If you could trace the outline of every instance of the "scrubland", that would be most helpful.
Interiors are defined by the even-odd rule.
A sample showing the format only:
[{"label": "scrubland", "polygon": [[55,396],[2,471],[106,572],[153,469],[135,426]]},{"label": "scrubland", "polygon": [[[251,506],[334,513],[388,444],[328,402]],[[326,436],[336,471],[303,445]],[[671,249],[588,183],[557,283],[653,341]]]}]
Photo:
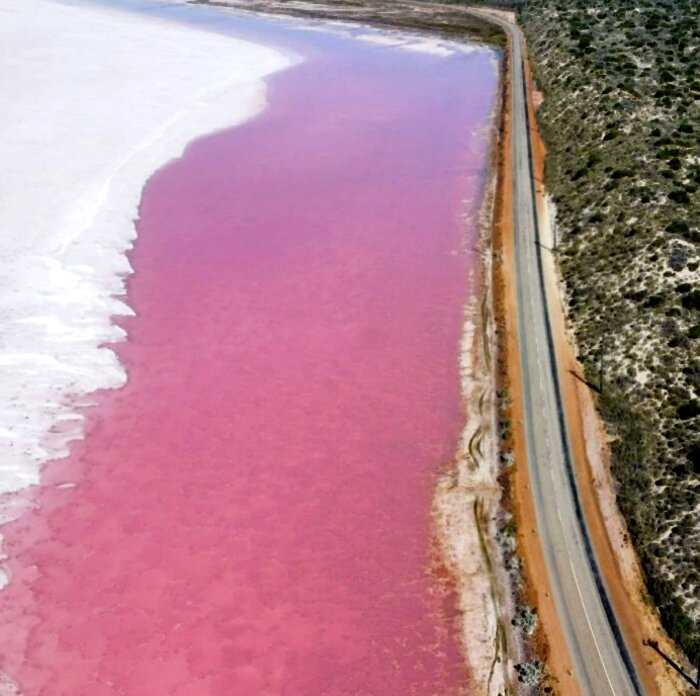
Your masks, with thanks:
[{"label": "scrubland", "polygon": [[688,0],[641,0],[633,4],[622,0],[530,0],[520,13],[544,102],[537,116],[548,147],[546,184],[556,206],[557,255],[565,285],[567,310],[588,382],[598,393],[598,403],[611,437],[612,469],[618,488],[616,496],[643,565],[647,587],[660,611],[666,628],[691,657],[700,653],[700,271],[700,144],[700,6]]}]

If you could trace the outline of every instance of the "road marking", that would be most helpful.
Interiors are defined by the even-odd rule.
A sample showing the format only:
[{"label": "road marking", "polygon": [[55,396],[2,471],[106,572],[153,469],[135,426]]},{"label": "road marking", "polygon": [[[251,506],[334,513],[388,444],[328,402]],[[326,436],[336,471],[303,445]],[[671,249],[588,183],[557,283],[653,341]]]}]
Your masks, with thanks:
[{"label": "road marking", "polygon": [[584,615],[597,652],[611,693],[615,696],[614,688],[601,651],[596,637],[596,633],[591,622],[573,564],[571,557],[568,558],[571,569],[573,579],[577,589],[583,610]]}]

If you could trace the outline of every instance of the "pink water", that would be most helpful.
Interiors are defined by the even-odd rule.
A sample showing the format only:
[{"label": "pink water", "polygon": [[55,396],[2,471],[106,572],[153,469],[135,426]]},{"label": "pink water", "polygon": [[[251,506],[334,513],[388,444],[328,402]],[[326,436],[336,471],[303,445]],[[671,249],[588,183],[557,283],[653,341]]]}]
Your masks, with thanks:
[{"label": "pink water", "polygon": [[31,511],[3,529],[13,580],[0,597],[0,661],[26,696],[444,696],[468,691],[468,667],[461,653],[453,593],[434,573],[430,507],[436,476],[453,455],[464,419],[458,380],[458,352],[470,272],[476,260],[474,216],[484,178],[486,139],[473,133],[487,121],[495,93],[495,76],[487,52],[445,59],[347,42],[317,52],[312,60],[272,80],[267,112],[244,126],[200,140],[151,179],[144,192],[127,298],[137,315],[125,322],[130,340],[116,347],[130,377],[126,388],[97,395],[98,406],[88,412],[87,434],[68,460],[48,465]]}]

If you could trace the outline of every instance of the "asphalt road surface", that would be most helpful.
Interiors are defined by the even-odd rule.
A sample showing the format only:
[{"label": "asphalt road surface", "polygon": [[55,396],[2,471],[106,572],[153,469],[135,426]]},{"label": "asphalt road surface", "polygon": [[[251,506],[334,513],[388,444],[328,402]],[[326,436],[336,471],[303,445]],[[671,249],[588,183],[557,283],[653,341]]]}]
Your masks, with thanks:
[{"label": "asphalt road surface", "polygon": [[488,18],[502,26],[511,38],[512,54],[512,126],[513,190],[518,337],[523,385],[524,422],[531,487],[537,513],[538,532],[543,546],[553,597],[574,665],[577,681],[583,694],[594,696],[640,696],[643,691],[611,608],[591,545],[577,492],[569,440],[564,419],[547,307],[541,255],[549,252],[540,246],[534,187],[523,61],[523,36],[516,25],[488,13]]}]

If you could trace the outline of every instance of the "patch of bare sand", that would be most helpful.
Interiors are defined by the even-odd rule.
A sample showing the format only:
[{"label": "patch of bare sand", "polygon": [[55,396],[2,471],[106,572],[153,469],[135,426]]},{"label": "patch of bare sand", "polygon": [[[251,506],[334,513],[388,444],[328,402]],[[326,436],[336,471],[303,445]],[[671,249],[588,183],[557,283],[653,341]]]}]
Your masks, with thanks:
[{"label": "patch of bare sand", "polygon": [[516,22],[516,17],[514,12],[512,11],[493,9],[495,8],[488,8],[487,13],[513,24]]},{"label": "patch of bare sand", "polygon": [[[547,655],[545,634],[556,635],[557,618],[546,590],[546,598],[540,601],[537,596],[546,585],[546,575],[531,575],[532,564],[529,560],[520,568],[525,580],[512,574],[512,549],[499,532],[522,506],[513,502],[511,473],[505,473],[500,457],[503,445],[498,425],[500,407],[496,392],[508,383],[506,357],[518,354],[504,345],[504,323],[503,240],[507,237],[512,251],[512,189],[510,155],[509,63],[506,57],[501,74],[501,105],[493,124],[491,161],[492,177],[480,216],[481,254],[478,282],[480,293],[466,310],[461,353],[461,386],[468,418],[455,459],[439,480],[434,501],[434,516],[444,563],[458,589],[462,639],[469,661],[471,675],[470,694],[489,696],[520,692],[514,665]],[[516,601],[524,601],[530,606],[540,606],[541,623],[534,640],[526,637],[512,623]],[[525,546],[539,543],[536,534],[516,541],[520,553]],[[557,639],[553,652],[558,664],[566,664],[560,657],[563,641]],[[568,688],[561,692],[576,696],[577,690]],[[521,438],[516,446],[524,453]],[[560,682],[567,683],[563,671]],[[527,466],[521,466],[527,477]],[[544,564],[540,550],[539,563]],[[524,455],[517,460],[525,463]]]},{"label": "patch of bare sand", "polygon": [[502,515],[497,441],[496,437],[493,368],[494,341],[490,287],[491,267],[490,234],[496,180],[494,176],[483,204],[480,220],[482,253],[477,282],[480,291],[466,308],[460,354],[460,378],[467,419],[454,461],[439,478],[433,501],[433,517],[442,561],[455,585],[458,601],[461,641],[469,664],[470,678],[469,693],[479,696],[496,696],[505,692],[514,679],[513,665],[521,659],[521,651],[510,622],[514,610],[509,579],[503,570],[501,550],[495,540],[499,520]]}]

